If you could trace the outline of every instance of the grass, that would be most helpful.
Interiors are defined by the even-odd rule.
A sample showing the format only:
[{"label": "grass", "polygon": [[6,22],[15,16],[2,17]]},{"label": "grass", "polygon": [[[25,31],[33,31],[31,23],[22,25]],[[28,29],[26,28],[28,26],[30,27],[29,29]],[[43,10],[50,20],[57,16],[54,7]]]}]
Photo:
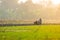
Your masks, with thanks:
[{"label": "grass", "polygon": [[6,27],[1,26],[0,29],[0,40],[60,40],[60,25],[33,25],[29,26],[4,26]]}]

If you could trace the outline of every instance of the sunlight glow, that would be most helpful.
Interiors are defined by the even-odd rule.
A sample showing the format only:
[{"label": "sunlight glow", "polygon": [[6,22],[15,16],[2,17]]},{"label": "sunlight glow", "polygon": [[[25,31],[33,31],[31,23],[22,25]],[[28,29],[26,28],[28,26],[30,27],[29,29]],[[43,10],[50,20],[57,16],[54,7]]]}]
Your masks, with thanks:
[{"label": "sunlight glow", "polygon": [[23,3],[24,3],[28,0],[18,0],[18,4]]},{"label": "sunlight glow", "polygon": [[[33,4],[39,4],[46,5],[46,7],[49,1],[47,0],[31,0]],[[60,4],[60,0],[51,0],[51,1],[53,5],[57,5]],[[18,4],[27,2],[29,0],[18,0]]]},{"label": "sunlight glow", "polygon": [[51,0],[54,5],[56,5],[60,4],[60,0]]},{"label": "sunlight glow", "polygon": [[40,2],[44,1],[42,0],[33,0],[31,1],[35,4],[40,4]]},{"label": "sunlight glow", "polygon": [[3,2],[1,1],[0,1],[1,4]]}]

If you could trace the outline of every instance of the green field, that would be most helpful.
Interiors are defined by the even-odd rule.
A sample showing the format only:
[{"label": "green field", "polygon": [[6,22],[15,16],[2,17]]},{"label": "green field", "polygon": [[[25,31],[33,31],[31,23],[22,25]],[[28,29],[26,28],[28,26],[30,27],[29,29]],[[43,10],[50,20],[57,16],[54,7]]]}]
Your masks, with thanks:
[{"label": "green field", "polygon": [[1,26],[0,29],[0,40],[60,40],[60,25],[32,25],[28,26]]}]

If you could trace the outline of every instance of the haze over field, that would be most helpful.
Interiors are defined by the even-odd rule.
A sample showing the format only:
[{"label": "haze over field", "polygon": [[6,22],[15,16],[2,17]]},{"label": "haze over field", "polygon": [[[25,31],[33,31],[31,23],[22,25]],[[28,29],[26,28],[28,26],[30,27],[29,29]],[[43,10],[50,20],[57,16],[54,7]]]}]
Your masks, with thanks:
[{"label": "haze over field", "polygon": [[60,23],[60,0],[0,0],[0,20],[6,20],[4,19],[11,20],[36,20],[40,18],[42,18],[44,24],[45,23]]}]

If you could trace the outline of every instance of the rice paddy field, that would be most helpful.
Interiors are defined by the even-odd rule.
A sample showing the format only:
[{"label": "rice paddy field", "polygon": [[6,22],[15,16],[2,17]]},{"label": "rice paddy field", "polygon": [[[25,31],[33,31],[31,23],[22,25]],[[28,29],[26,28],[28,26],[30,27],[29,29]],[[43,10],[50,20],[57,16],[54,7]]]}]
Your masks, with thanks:
[{"label": "rice paddy field", "polygon": [[30,25],[28,26],[0,26],[0,40],[60,40],[60,25]]}]

